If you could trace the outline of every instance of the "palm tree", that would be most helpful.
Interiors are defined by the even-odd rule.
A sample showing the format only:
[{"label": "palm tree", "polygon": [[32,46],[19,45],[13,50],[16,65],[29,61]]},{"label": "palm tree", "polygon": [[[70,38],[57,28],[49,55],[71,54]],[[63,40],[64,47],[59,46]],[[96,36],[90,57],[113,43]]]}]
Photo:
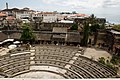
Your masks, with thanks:
[{"label": "palm tree", "polygon": [[91,24],[90,28],[90,32],[94,37],[94,43],[93,41],[94,45],[96,45],[98,34],[98,29],[105,29],[105,22],[99,22],[95,16],[94,15],[93,13],[90,18],[90,22],[89,23]]},{"label": "palm tree", "polygon": [[83,34],[83,38],[81,44],[82,42],[82,46],[87,46],[88,39],[90,34],[94,35],[94,46],[96,44],[97,40],[98,33],[98,29],[105,29],[103,28],[104,26],[104,22],[101,27],[99,24],[99,23],[93,13],[88,19],[87,17],[85,24],[84,22]]},{"label": "palm tree", "polygon": [[78,24],[73,24],[71,28],[71,30],[78,30]]},{"label": "palm tree", "polygon": [[84,25],[83,34],[83,38],[81,44],[82,42],[82,46],[87,46],[88,44],[89,32],[90,30],[89,23],[85,22]]}]

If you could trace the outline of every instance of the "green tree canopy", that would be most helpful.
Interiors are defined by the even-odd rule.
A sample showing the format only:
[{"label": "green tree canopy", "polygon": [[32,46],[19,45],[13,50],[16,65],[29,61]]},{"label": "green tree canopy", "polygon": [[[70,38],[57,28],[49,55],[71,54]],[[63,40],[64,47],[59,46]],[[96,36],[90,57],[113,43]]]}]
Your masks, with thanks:
[{"label": "green tree canopy", "polygon": [[94,25],[90,26],[90,32],[96,32],[98,28],[99,29],[100,29],[100,25],[98,24],[92,24]]},{"label": "green tree canopy", "polygon": [[87,46],[88,42],[89,34],[90,30],[89,23],[85,23],[83,31],[83,38],[81,44],[82,42],[82,46]]},{"label": "green tree canopy", "polygon": [[96,32],[98,28],[99,29],[105,29],[105,23],[103,21],[102,23],[98,21],[96,17],[95,18],[94,14],[92,14],[89,20],[90,20],[91,27],[90,28],[91,33],[92,32]]},{"label": "green tree canopy", "polygon": [[103,63],[101,64],[105,64],[105,58],[104,57],[100,57],[98,60],[98,62]]},{"label": "green tree canopy", "polygon": [[118,64],[120,64],[120,57],[118,56],[113,56],[111,60],[111,64],[112,63],[117,65]]},{"label": "green tree canopy", "polygon": [[77,14],[77,12],[76,11],[72,11],[72,14]]},{"label": "green tree canopy", "polygon": [[105,23],[101,23],[103,24],[100,26],[100,29],[105,29]]},{"label": "green tree canopy", "polygon": [[73,24],[73,27],[72,25],[71,30],[78,30],[78,24]]},{"label": "green tree canopy", "polygon": [[23,31],[20,39],[24,41],[34,40],[35,38],[35,36],[34,36],[30,27],[30,26],[31,25],[26,23],[22,25]]},{"label": "green tree canopy", "polygon": [[116,25],[114,25],[113,28],[114,29],[120,30],[120,24]]}]

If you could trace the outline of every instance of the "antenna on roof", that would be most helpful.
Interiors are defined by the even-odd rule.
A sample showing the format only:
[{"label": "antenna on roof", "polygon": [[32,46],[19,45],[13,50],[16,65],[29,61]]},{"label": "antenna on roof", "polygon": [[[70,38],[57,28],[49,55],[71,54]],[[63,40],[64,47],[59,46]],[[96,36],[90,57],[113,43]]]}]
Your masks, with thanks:
[{"label": "antenna on roof", "polygon": [[8,3],[6,3],[6,9],[8,9]]}]

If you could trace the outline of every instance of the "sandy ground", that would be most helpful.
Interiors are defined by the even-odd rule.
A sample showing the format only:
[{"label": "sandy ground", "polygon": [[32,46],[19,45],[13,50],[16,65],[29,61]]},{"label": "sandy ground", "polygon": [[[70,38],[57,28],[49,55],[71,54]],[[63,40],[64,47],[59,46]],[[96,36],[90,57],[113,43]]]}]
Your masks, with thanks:
[{"label": "sandy ground", "polygon": [[2,48],[1,50],[0,48],[0,56],[7,54],[7,52],[11,49],[6,48]]},{"label": "sandy ground", "polygon": [[90,58],[94,58],[92,59],[97,61],[100,57],[103,57],[107,60],[109,60],[113,57],[109,54],[111,53],[108,53],[108,52],[101,49],[95,48],[86,48],[86,49],[83,56]]},{"label": "sandy ground", "polygon": [[14,77],[17,78],[28,78],[41,79],[63,79],[65,78],[61,76],[53,73],[47,72],[31,72],[29,73],[24,74]]}]

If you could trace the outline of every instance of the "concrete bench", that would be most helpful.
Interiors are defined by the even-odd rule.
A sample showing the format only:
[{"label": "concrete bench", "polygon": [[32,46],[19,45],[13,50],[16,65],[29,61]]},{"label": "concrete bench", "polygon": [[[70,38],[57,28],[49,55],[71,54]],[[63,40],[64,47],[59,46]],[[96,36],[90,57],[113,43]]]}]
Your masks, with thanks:
[{"label": "concrete bench", "polygon": [[77,63],[76,65],[80,66],[87,70],[88,71],[92,74],[96,76],[96,77],[100,76],[98,77],[105,77],[105,75],[101,72],[95,69],[95,67],[93,67],[90,65],[86,63],[87,64],[80,62],[82,63]]},{"label": "concrete bench", "polygon": [[70,69],[78,73],[84,78],[91,78],[89,77],[93,78],[94,77],[90,76],[91,75],[87,73],[80,69],[73,66],[71,66]]},{"label": "concrete bench", "polygon": [[63,57],[65,56],[53,55],[36,55],[34,59],[50,59],[57,60],[66,61],[66,62],[70,61],[71,58]]},{"label": "concrete bench", "polygon": [[13,75],[15,73],[13,71],[10,71],[6,72],[6,74]]},{"label": "concrete bench", "polygon": [[64,74],[68,76],[68,78],[73,79],[80,79],[82,77],[79,77],[75,74],[71,72],[68,71]]},{"label": "concrete bench", "polygon": [[[5,73],[13,75],[14,74],[17,72],[19,72],[23,71],[27,69],[29,69],[29,65],[20,65],[22,66],[17,66],[9,69],[3,72],[5,72]],[[11,72],[13,73],[10,73]]]}]

